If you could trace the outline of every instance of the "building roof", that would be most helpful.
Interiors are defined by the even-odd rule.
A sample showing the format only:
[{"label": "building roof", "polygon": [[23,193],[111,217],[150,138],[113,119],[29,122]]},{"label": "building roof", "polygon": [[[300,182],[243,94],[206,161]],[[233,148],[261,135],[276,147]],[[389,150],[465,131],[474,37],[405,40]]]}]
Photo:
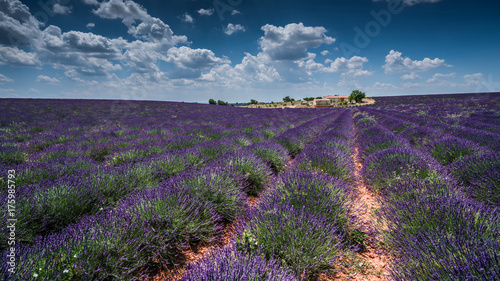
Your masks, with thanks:
[{"label": "building roof", "polygon": [[347,98],[350,96],[344,95],[341,95],[337,96],[325,96],[324,99],[328,99],[343,98]]}]

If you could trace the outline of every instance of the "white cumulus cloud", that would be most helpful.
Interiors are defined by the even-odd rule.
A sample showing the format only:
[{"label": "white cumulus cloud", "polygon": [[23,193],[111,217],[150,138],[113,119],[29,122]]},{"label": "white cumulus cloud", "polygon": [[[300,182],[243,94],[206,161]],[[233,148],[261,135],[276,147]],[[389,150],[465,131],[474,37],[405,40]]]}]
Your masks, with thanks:
[{"label": "white cumulus cloud", "polygon": [[185,13],[181,18],[183,22],[190,23],[194,23],[194,18],[190,15],[187,13]]},{"label": "white cumulus cloud", "polygon": [[0,84],[12,82],[14,82],[14,80],[2,74],[0,74]]},{"label": "white cumulus cloud", "polygon": [[39,75],[36,80],[38,82],[40,82],[50,84],[59,84],[60,82],[61,81],[56,78],[52,78],[48,76],[43,75]]},{"label": "white cumulus cloud", "polygon": [[413,72],[409,74],[404,74],[401,78],[404,80],[414,80],[418,78],[421,78],[417,73]]},{"label": "white cumulus cloud", "polygon": [[147,12],[145,8],[133,1],[127,0],[126,1],[120,0],[112,0],[108,1],[104,1],[100,3],[98,8],[92,11],[93,13],[101,17],[107,19],[121,19],[125,22],[132,23],[133,20],[142,20],[144,21],[150,19],[151,17]]},{"label": "white cumulus cloud", "polygon": [[474,73],[476,74],[464,75],[463,78],[468,86],[474,85],[476,86],[480,86],[484,84],[485,84],[485,78],[483,73]]},{"label": "white cumulus cloud", "polygon": [[250,81],[257,82],[272,82],[281,80],[281,76],[275,66],[272,65],[270,59],[266,54],[260,53],[256,56],[254,56],[248,53],[245,53],[245,56],[240,64],[236,65],[235,69],[241,76]]},{"label": "white cumulus cloud", "polygon": [[369,88],[376,89],[397,89],[397,86],[393,85],[394,84],[380,82],[376,82]]},{"label": "white cumulus cloud", "polygon": [[99,2],[96,0],[82,0],[85,4],[92,5],[99,5]]},{"label": "white cumulus cloud", "polygon": [[307,51],[310,48],[315,48],[325,44],[332,44],[335,40],[335,39],[326,35],[327,30],[323,26],[314,27],[304,26],[303,23],[292,23],[282,27],[278,27],[273,25],[267,24],[260,28],[265,32],[264,36],[259,39],[259,43],[262,50],[265,53],[273,60],[296,60],[305,58],[308,56]]},{"label": "white cumulus cloud", "polygon": [[240,31],[244,32],[246,31],[245,27],[240,24],[235,24],[229,23],[225,29],[224,28],[224,33],[227,35],[231,35],[236,32]]},{"label": "white cumulus cloud", "polygon": [[123,56],[124,59],[129,67],[131,67],[136,71],[140,73],[158,73],[161,71],[157,65],[158,59],[162,60],[166,60],[166,57],[163,53],[161,45],[155,43],[147,42],[143,42],[138,40],[127,44],[126,51]]},{"label": "white cumulus cloud", "polygon": [[58,3],[56,3],[55,5],[54,3],[53,9],[52,9],[54,13],[59,14],[65,15],[66,14],[70,14],[72,11],[72,7],[70,6],[65,6]]},{"label": "white cumulus cloud", "polygon": [[354,56],[349,59],[343,58],[345,57],[338,58],[333,61],[330,66],[330,70],[333,72],[339,72],[343,74],[343,75],[347,75],[356,77],[361,76],[368,76],[374,73],[363,69],[364,63],[368,63],[368,59],[365,57]]},{"label": "white cumulus cloud", "polygon": [[456,75],[456,73],[452,73],[446,74],[437,73],[433,75],[432,78],[428,79],[427,82],[429,83],[439,81],[440,79],[447,78],[454,78]]},{"label": "white cumulus cloud", "polygon": [[147,40],[158,42],[164,41],[165,45],[166,44],[174,45],[178,43],[183,43],[187,41],[187,36],[179,36],[173,35],[173,31],[171,30],[170,26],[166,24],[161,20],[157,18],[152,18],[149,20],[141,23],[136,27],[132,28],[132,33],[138,37]]},{"label": "white cumulus cloud", "polygon": [[0,44],[8,46],[28,45],[32,39],[39,36],[41,23],[31,15],[29,8],[18,0],[0,0]]},{"label": "white cumulus cloud", "polygon": [[358,77],[371,75],[374,73],[364,69],[364,64],[368,62],[368,59],[365,57],[354,56],[349,59],[342,57],[337,58],[333,61],[330,59],[325,60],[325,63],[330,64],[328,67],[320,63],[315,62],[314,60],[317,55],[310,53],[308,59],[304,60],[300,60],[296,61],[299,67],[306,69],[310,74],[313,72],[339,73],[344,76]]},{"label": "white cumulus cloud", "polygon": [[109,39],[109,38],[89,32],[71,31],[63,33],[59,27],[51,25],[44,30],[40,39],[36,43],[37,48],[43,55],[54,59],[56,58],[63,59],[68,56],[75,55],[79,55],[94,56],[104,58],[119,58],[121,54],[120,47],[116,44],[122,40]]},{"label": "white cumulus cloud", "polygon": [[215,10],[212,8],[208,9],[200,9],[196,12],[198,12],[198,14],[207,16],[211,16],[214,12]]},{"label": "white cumulus cloud", "polygon": [[103,36],[94,34],[77,31],[71,31],[63,33],[59,27],[51,25],[44,30],[40,39],[36,41],[35,45],[40,58],[45,64],[50,64],[55,68],[67,70],[71,69],[75,69],[82,74],[94,76],[106,76],[108,72],[121,69],[120,64],[113,64],[111,60],[122,60],[122,50],[126,44],[124,39],[110,39]]},{"label": "white cumulus cloud", "polygon": [[200,69],[213,67],[219,64],[226,63],[231,63],[227,58],[220,58],[216,56],[211,50],[205,49],[193,49],[189,47],[183,46],[178,48],[174,47],[167,51],[167,56],[166,61],[173,63],[177,66],[181,68],[192,69]]},{"label": "white cumulus cloud", "polygon": [[446,64],[444,59],[434,58],[436,59],[425,58],[420,61],[416,60],[412,60],[408,57],[402,57],[402,53],[397,51],[391,50],[385,59],[385,64],[383,67],[386,73],[407,72],[427,71],[433,69],[445,66],[450,66]]},{"label": "white cumulus cloud", "polygon": [[10,47],[0,46],[0,65],[8,64],[14,66],[36,66],[40,64],[39,60],[36,53],[26,52],[16,47]]},{"label": "white cumulus cloud", "polygon": [[[111,0],[107,2],[101,2],[98,8],[93,10],[93,13],[102,18],[109,19],[122,19],[122,21],[128,28],[128,32],[138,38],[156,41],[162,41],[166,40],[168,44],[173,45],[177,43],[187,41],[186,36],[175,36],[169,25],[165,24],[163,21],[148,14],[147,10],[139,4],[130,0]],[[194,21],[190,15],[184,14],[190,16],[187,18],[183,17],[183,19],[192,20]],[[136,20],[142,21],[136,27]]]}]

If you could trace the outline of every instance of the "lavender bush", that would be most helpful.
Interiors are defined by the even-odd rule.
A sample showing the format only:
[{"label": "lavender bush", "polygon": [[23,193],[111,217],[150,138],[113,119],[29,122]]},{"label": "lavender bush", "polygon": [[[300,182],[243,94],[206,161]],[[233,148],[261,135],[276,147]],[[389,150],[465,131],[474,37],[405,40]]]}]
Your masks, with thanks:
[{"label": "lavender bush", "polygon": [[487,150],[477,145],[476,143],[450,136],[445,136],[431,143],[427,147],[427,149],[431,155],[443,165],[447,165],[457,160],[469,155],[477,155],[485,153]]},{"label": "lavender bush", "polygon": [[[72,223],[78,221],[82,215],[94,212],[102,205],[104,198],[96,188],[83,179],[73,176],[59,179],[53,182],[49,181],[42,184],[34,188],[18,192],[24,196],[16,201],[18,210],[16,214],[17,221],[16,226],[17,231],[16,240],[21,243],[33,243],[37,236],[46,234],[60,230]],[[7,248],[7,235],[9,231],[6,224],[2,228],[2,238],[1,249]],[[1,206],[4,216],[8,215],[6,204]],[[6,195],[1,197],[6,202]],[[8,217],[4,217],[6,222]]]},{"label": "lavender bush", "polygon": [[274,172],[278,173],[282,172],[285,168],[290,157],[287,150],[280,145],[274,142],[268,141],[268,142],[255,145],[248,147],[248,151],[254,154],[261,159],[268,163]]},{"label": "lavender bush", "polygon": [[191,191],[192,196],[201,198],[204,201],[212,203],[218,214],[226,221],[231,222],[245,210],[246,197],[244,191],[245,189],[244,176],[233,169],[222,167],[214,167],[210,166],[194,173],[184,173],[172,179],[174,185]]},{"label": "lavender bush", "polygon": [[256,196],[264,187],[266,181],[272,173],[270,167],[262,160],[253,154],[249,153],[245,151],[240,151],[233,153],[229,153],[223,156],[221,160],[216,165],[222,167],[228,167],[233,168],[238,172],[244,177],[247,184],[246,192],[250,195]]},{"label": "lavender bush", "polygon": [[500,206],[500,178],[498,172],[500,169],[500,154],[496,152],[481,155],[469,156],[462,158],[451,165],[450,169],[456,178],[462,183],[468,186],[467,193],[471,195],[478,200],[498,206]]},{"label": "lavender bush", "polygon": [[353,197],[355,193],[353,187],[340,178],[330,176],[323,174],[314,174],[301,172],[294,170],[282,175],[280,179],[276,184],[276,189],[265,197],[258,207],[262,210],[272,209],[276,206],[285,205],[297,208],[306,207],[308,211],[329,220],[338,227],[339,234],[345,235],[346,239],[346,244],[352,245],[357,243],[354,238],[359,231],[355,227],[355,219],[352,215],[354,210]]},{"label": "lavender bush", "polygon": [[321,272],[328,270],[344,254],[343,235],[339,234],[338,227],[331,220],[310,212],[307,207],[295,208],[290,205],[277,206],[273,209],[259,210],[252,216],[252,220],[241,230],[238,240],[238,246],[240,251],[260,252],[264,253],[267,259],[274,257],[292,269],[296,274],[311,278],[318,277]]},{"label": "lavender bush", "polygon": [[314,147],[309,147],[300,154],[296,159],[295,167],[300,170],[318,173],[321,172],[330,175],[339,177],[347,181],[351,181],[354,168],[351,156],[342,150],[324,146],[318,146]]},{"label": "lavender bush", "polygon": [[431,157],[419,151],[408,148],[390,148],[388,149],[379,151],[366,158],[365,163],[362,170],[362,174],[372,183],[372,187],[379,190],[405,179],[424,179],[435,180],[449,177],[437,161]]}]

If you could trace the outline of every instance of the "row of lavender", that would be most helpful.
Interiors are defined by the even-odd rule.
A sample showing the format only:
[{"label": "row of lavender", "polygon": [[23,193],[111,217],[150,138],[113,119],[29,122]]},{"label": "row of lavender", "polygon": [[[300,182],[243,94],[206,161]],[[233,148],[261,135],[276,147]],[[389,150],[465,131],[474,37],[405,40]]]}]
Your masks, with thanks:
[{"label": "row of lavender", "polygon": [[[116,202],[138,189],[152,187],[180,172],[204,167],[224,153],[236,150],[255,142],[261,142],[303,122],[308,116],[303,112],[284,111],[272,113],[268,111],[257,114],[252,110],[232,111],[219,107],[214,107],[165,103],[145,103],[143,110],[149,113],[154,107],[156,115],[152,113],[144,120],[142,111],[124,116],[110,109],[110,103],[101,101],[59,101],[55,103],[44,101],[22,104],[22,100],[9,106],[11,120],[3,121],[7,133],[1,143],[2,168],[17,171],[16,189],[18,229],[16,237],[18,242],[31,244],[37,236],[58,231],[80,219],[83,215],[97,213],[110,206],[116,206]],[[33,150],[29,140],[17,142],[16,137],[32,129],[21,129],[19,124],[25,127],[34,126],[45,131],[37,132],[35,141],[39,142],[39,138],[51,140],[53,135],[59,135],[68,141]],[[6,216],[6,178],[2,174],[2,216]],[[8,155],[12,150],[24,154],[22,163],[12,162]],[[80,110],[71,115],[61,116],[69,109],[80,105]],[[94,116],[95,120],[79,119],[87,114]],[[2,225],[2,238],[8,234],[6,225]],[[6,248],[7,239],[1,239],[1,249]],[[21,111],[16,108],[26,106],[24,119]],[[164,131],[175,133],[154,134],[160,128]],[[30,115],[32,111],[44,115]],[[98,123],[98,115],[104,120]],[[80,128],[75,134],[73,127]],[[30,118],[35,118],[29,123],[25,122]],[[258,131],[268,132],[262,136]],[[240,127],[236,121],[241,120]],[[125,133],[114,133],[118,130]]]},{"label": "row of lavender", "polygon": [[[453,125],[445,122],[441,122],[430,116],[420,116],[418,114],[410,114],[398,112],[395,112],[383,109],[375,109],[367,106],[364,110],[387,116],[386,118],[397,123],[392,125],[396,130],[404,130],[405,127],[418,125],[421,126],[425,126],[429,128],[431,132],[436,130],[453,136],[459,138],[465,139],[486,147],[493,150],[497,150],[500,149],[500,142],[498,139],[498,133],[465,126]],[[483,123],[483,128],[494,128],[493,125]],[[467,118],[469,123],[473,123],[474,117]],[[404,107],[401,107],[400,111],[404,111]],[[500,120],[500,116],[495,118]]]},{"label": "row of lavender", "polygon": [[[177,154],[165,153],[159,156],[173,164],[164,166],[159,176],[148,158],[120,165],[126,167],[142,167],[139,173],[117,173],[115,178],[108,176],[97,181],[98,185],[85,186],[83,180],[56,185],[64,180],[57,179],[46,185],[47,195],[41,199],[36,189],[23,195],[28,203],[37,202],[34,214],[28,214],[20,220],[24,227],[38,227],[31,232],[34,242],[19,245],[18,272],[14,275],[8,273],[6,263],[2,268],[2,276],[19,280],[98,279],[131,279],[151,274],[155,270],[177,263],[182,248],[188,244],[217,239],[225,223],[232,221],[245,210],[246,194],[256,194],[263,186],[266,179],[271,173],[270,166],[277,170],[282,169],[284,165],[283,155],[287,155],[285,150],[273,141],[254,145],[250,139],[238,144],[231,143],[234,135],[205,147],[212,150],[210,162],[205,161],[203,165],[187,165],[189,158],[196,154],[196,148],[180,150]],[[112,202],[107,205],[100,201],[102,207],[96,211],[95,203],[88,200],[99,197]],[[296,129],[314,127],[315,120],[304,123]],[[93,178],[80,169],[74,169],[83,178]],[[107,169],[106,165],[97,164],[94,169]],[[279,137],[274,140],[281,143],[286,137]],[[320,116],[331,112],[317,111]],[[94,211],[83,210],[87,206]],[[122,188],[126,191],[116,195]],[[32,218],[38,215],[39,222]],[[51,231],[44,232],[49,226]],[[156,176],[155,180],[151,180],[151,176]]]},{"label": "row of lavender", "polygon": [[459,182],[467,187],[466,192],[475,199],[496,206],[500,206],[500,153],[498,153],[500,146],[500,135],[490,132],[466,128],[457,128],[445,123],[440,123],[429,118],[413,117],[403,116],[387,111],[366,108],[361,111],[374,117],[385,126],[415,147],[429,154],[450,170]]},{"label": "row of lavender", "polygon": [[[40,161],[81,156],[88,160],[92,160],[110,165],[118,165],[125,162],[132,162],[150,156],[192,147],[201,142],[220,139],[229,135],[259,140],[272,137],[278,133],[308,120],[312,119],[305,110],[297,111],[284,110],[280,111],[257,112],[246,109],[231,109],[189,104],[144,102],[138,103],[141,107],[132,112],[113,109],[111,101],[88,101],[0,100],[5,111],[0,112],[0,128],[3,132],[0,138],[2,142],[0,154],[1,162],[9,165],[27,162]],[[71,112],[68,108],[76,108]]]},{"label": "row of lavender", "polygon": [[[353,163],[352,159],[353,145],[352,111],[347,110],[334,117],[324,118],[314,132],[307,131],[308,137],[295,137],[291,143],[308,145],[298,154],[289,170],[282,174],[274,181],[269,183],[268,188],[258,204],[247,213],[247,219],[238,226],[238,238],[226,247],[215,251],[198,263],[191,266],[181,280],[315,280],[324,272],[334,272],[339,269],[340,261],[347,251],[356,250],[357,235],[361,232],[355,227],[355,219],[352,215],[353,208],[352,197]],[[295,147],[288,142],[289,147]]]},{"label": "row of lavender", "polygon": [[378,97],[375,107],[397,113],[402,113],[408,115],[416,115],[424,117],[428,116],[433,117],[437,120],[451,123],[455,123],[473,118],[475,122],[500,125],[498,121],[500,99],[500,93],[475,93],[473,94],[432,95],[428,95],[389,97]]},{"label": "row of lavender", "polygon": [[497,209],[471,200],[464,196],[449,170],[440,163],[427,152],[412,148],[408,140],[397,135],[379,124],[373,117],[357,112],[354,118],[356,126],[356,139],[364,159],[362,173],[371,188],[380,192],[383,196],[381,215],[388,227],[380,229],[395,259],[391,276],[395,280],[495,280],[500,278],[500,240],[497,235],[500,230],[500,218]]},{"label": "row of lavender", "polygon": [[[448,95],[440,95],[411,97],[378,98],[377,105],[369,108],[377,108],[394,117],[423,125],[435,126],[440,130],[446,130],[450,134],[477,142],[481,144],[481,139],[485,139],[484,144],[492,148],[498,147],[498,139],[490,137],[496,135],[491,135],[481,131],[491,132],[496,134],[500,133],[500,93],[491,93],[479,94]],[[482,138],[473,138],[476,133],[480,134]]]},{"label": "row of lavender", "polygon": [[379,112],[388,114],[393,117],[446,132],[451,135],[476,142],[482,145],[498,151],[499,145],[498,135],[500,132],[500,93],[488,93],[486,94],[448,95],[409,97],[379,98],[377,105],[369,108],[374,109],[379,109]]}]

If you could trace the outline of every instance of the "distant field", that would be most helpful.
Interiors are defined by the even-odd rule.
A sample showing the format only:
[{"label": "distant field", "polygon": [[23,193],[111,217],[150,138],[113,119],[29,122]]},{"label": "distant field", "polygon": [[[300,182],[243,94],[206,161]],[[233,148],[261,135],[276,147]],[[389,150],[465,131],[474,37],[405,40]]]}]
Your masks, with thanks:
[{"label": "distant field", "polygon": [[228,280],[344,280],[350,277],[372,280],[491,280],[500,279],[500,117],[500,94],[486,94],[438,95],[376,98],[376,103],[357,107],[316,109],[300,108],[273,110],[168,102],[133,101],[0,99],[0,178],[2,226],[0,240],[2,255],[1,280]]}]

